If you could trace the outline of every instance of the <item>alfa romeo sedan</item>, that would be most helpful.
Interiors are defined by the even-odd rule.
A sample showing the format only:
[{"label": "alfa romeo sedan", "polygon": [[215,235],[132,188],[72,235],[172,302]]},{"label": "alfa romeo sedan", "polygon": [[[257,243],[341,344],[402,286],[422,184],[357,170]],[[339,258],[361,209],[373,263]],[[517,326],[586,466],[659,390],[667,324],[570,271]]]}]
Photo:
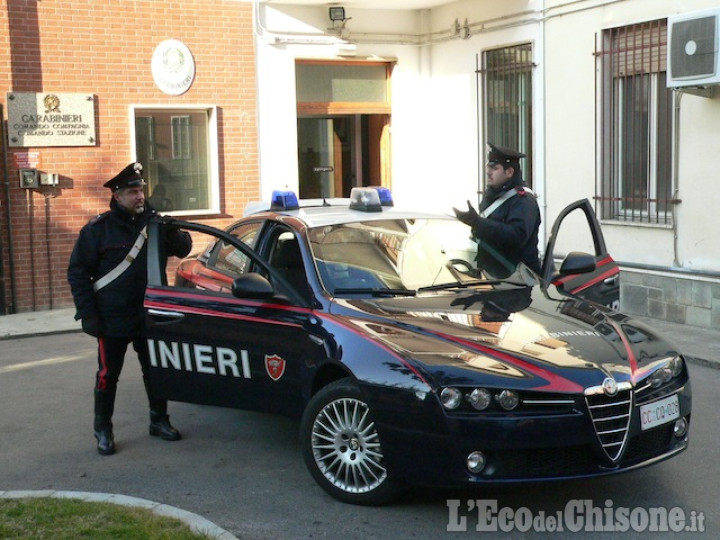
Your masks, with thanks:
[{"label": "alfa romeo sedan", "polygon": [[[349,503],[372,505],[387,503],[409,485],[463,487],[500,483],[598,477],[638,469],[677,455],[687,448],[691,409],[691,390],[687,367],[679,350],[645,325],[618,312],[619,271],[607,250],[590,202],[578,201],[564,210],[550,233],[541,276],[504,258],[478,266],[478,245],[471,240],[469,228],[451,216],[399,209],[385,189],[357,189],[349,199],[300,201],[290,192],[274,193],[272,204],[258,206],[224,231],[188,221],[158,220],[149,226],[148,281],[145,308],[152,367],[150,380],[158,396],[171,400],[276,413],[298,418],[303,458],[314,480],[333,497]],[[191,231],[199,251],[182,261],[173,273],[166,270],[161,228],[173,226]],[[561,225],[570,223],[573,235],[584,226],[589,250],[556,254]]]}]

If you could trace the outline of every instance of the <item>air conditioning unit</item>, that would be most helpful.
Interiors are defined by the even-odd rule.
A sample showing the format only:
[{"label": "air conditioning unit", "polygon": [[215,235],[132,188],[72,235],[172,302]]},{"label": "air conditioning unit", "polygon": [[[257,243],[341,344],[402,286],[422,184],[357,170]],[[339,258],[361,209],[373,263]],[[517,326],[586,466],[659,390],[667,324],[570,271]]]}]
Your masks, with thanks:
[{"label": "air conditioning unit", "polygon": [[691,87],[706,87],[720,84],[720,56],[719,52],[720,22],[720,9],[714,9],[686,13],[668,17],[667,76],[667,84],[668,88]]}]

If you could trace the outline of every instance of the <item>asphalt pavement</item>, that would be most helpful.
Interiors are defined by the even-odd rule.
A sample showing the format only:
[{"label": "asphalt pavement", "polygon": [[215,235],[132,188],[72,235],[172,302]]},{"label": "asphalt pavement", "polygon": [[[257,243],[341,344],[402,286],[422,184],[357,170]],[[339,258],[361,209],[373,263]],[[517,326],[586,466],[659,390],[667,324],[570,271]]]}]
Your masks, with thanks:
[{"label": "asphalt pavement", "polygon": [[[206,533],[211,537],[223,540],[233,540],[235,536],[199,515],[157,502],[110,493],[90,493],[70,491],[3,491],[0,485],[0,498],[37,497],[52,497],[75,498],[87,501],[112,502],[119,504],[142,507],[162,515],[167,515],[180,519],[185,522],[194,530]],[[690,362],[714,368],[720,369],[720,330],[677,324],[662,320],[643,318],[637,318],[656,330],[667,340],[677,345],[679,351],[685,355]],[[35,336],[65,333],[82,332],[80,322],[74,320],[74,308],[59,309],[7,315],[0,315],[0,341]]]},{"label": "asphalt pavement", "polygon": [[[0,485],[0,499],[10,499],[30,497],[72,498],[88,502],[107,502],[127,506],[145,508],[156,514],[175,518],[185,522],[193,531],[205,534],[209,537],[220,540],[237,540],[236,536],[201,516],[176,507],[145,499],[110,493],[95,493],[75,491],[42,490],[38,491],[4,491]],[[82,332],[80,322],[74,320],[75,308],[62,309],[6,315],[0,315],[0,341],[4,340],[54,334]]]}]

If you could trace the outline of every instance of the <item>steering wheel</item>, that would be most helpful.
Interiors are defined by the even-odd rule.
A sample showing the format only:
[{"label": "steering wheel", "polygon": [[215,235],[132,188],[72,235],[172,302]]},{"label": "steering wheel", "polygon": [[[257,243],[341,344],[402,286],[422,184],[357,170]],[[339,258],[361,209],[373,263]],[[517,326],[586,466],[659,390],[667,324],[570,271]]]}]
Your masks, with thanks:
[{"label": "steering wheel", "polygon": [[[469,274],[474,274],[475,270],[471,263],[463,259],[459,259],[455,258],[448,261],[447,266],[457,270],[462,270]],[[456,268],[461,267],[463,268]]]}]

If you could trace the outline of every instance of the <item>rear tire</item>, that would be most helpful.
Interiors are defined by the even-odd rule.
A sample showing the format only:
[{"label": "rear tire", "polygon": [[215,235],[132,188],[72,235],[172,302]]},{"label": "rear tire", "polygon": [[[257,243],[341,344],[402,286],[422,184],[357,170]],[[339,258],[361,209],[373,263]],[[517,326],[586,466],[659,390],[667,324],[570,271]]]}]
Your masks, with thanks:
[{"label": "rear tire", "polygon": [[347,378],[331,383],[319,391],[310,401],[303,415],[300,428],[301,447],[304,460],[312,476],[325,491],[340,501],[353,504],[373,506],[384,504],[393,499],[399,492],[399,485],[391,479],[391,475],[385,466],[381,443],[373,418],[372,412],[356,384]]}]

